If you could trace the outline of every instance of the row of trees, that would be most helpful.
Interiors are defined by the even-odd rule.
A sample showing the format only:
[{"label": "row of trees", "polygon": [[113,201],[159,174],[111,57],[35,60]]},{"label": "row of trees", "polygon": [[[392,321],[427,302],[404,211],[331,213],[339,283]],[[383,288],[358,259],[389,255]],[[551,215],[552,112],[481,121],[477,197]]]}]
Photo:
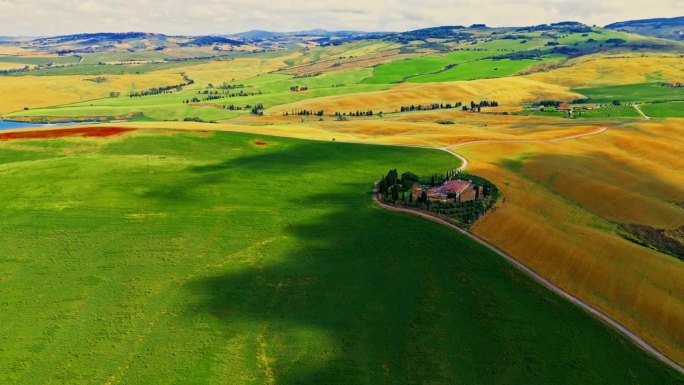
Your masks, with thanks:
[{"label": "row of trees", "polygon": [[402,106],[398,112],[424,111],[429,110],[461,108],[465,111],[472,110],[476,110],[479,112],[481,108],[486,107],[495,107],[499,106],[498,101],[491,101],[486,100],[477,102],[471,101],[469,107],[461,102],[457,102],[453,104],[449,103],[433,103],[426,105],[414,105]]},{"label": "row of trees", "polygon": [[447,103],[446,104],[442,103],[433,103],[426,105],[417,105],[401,106],[399,111],[401,112],[422,111],[429,110],[444,109],[448,109],[457,108],[462,106],[462,102],[456,102],[455,104]]},{"label": "row of trees", "polygon": [[219,105],[215,107],[232,111],[244,111],[249,110],[252,114],[259,115],[263,115],[263,111],[265,108],[262,103],[256,103],[258,104],[250,105],[248,104],[244,106],[237,106],[233,104],[227,105]]},{"label": "row of trees", "polygon": [[213,99],[226,98],[246,97],[260,95],[262,94],[261,90],[257,90],[256,92],[245,92],[241,90],[238,92],[231,93],[224,90],[220,92],[217,90],[212,91],[210,90],[201,90],[197,92],[200,95],[207,95],[208,98],[214,96],[217,97]]},{"label": "row of trees", "polygon": [[288,112],[288,111],[283,112],[283,116],[288,116],[292,115],[301,116],[317,116],[321,117],[324,116],[324,111],[322,110],[315,111],[311,110],[294,110],[296,111],[292,111]]},{"label": "row of trees", "polygon": [[[245,88],[245,85],[243,84],[238,84],[232,85],[226,82],[223,82],[222,84],[216,87],[217,88],[225,90],[240,89]],[[213,88],[213,84],[211,83],[209,83],[208,87],[211,88]]]},{"label": "row of trees", "polygon": [[295,74],[294,77],[295,78],[307,78],[314,77],[318,76],[322,74],[322,72],[316,72],[312,73]]},{"label": "row of trees", "polygon": [[170,93],[175,90],[176,91],[181,91],[183,87],[194,84],[194,80],[191,79],[184,74],[182,74],[184,82],[179,84],[175,85],[151,88],[147,90],[141,91],[134,91],[129,93],[129,97],[141,97],[145,96],[156,95],[166,93]]},{"label": "row of trees", "polygon": [[338,117],[343,116],[352,116],[356,117],[367,116],[374,116],[374,114],[373,110],[361,111],[357,110],[357,111],[344,112],[340,113],[341,112],[335,112],[332,116]]}]

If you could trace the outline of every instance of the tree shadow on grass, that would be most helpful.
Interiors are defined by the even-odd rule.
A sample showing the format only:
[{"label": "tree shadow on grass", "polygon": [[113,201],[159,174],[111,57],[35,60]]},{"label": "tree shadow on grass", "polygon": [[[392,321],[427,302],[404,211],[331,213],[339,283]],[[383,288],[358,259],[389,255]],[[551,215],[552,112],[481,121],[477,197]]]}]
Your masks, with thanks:
[{"label": "tree shadow on grass", "polygon": [[[306,185],[309,173],[314,178],[320,175],[321,170],[326,170],[332,177],[337,173],[347,172],[354,159],[348,156],[350,148],[354,149],[360,159],[373,159],[371,153],[381,157],[383,153],[396,152],[396,149],[340,143],[328,143],[324,146],[320,143],[303,142],[279,147],[257,148],[254,153],[227,159],[220,159],[205,164],[188,166],[183,174],[183,178],[161,181],[143,193],[142,197],[156,200],[162,203],[190,203],[202,198],[200,191],[224,184],[229,184],[233,180],[240,178],[254,180],[253,185],[240,182],[247,188],[248,193],[250,188],[259,189],[259,179],[274,181],[281,180],[290,182],[299,176],[301,185]],[[370,186],[373,180],[359,182]],[[346,159],[340,163],[339,159]]]},{"label": "tree shadow on grass", "polygon": [[[189,283],[189,289],[200,297],[196,310],[215,317],[229,325],[252,325],[259,330],[248,337],[260,343],[254,350],[243,352],[247,359],[263,356],[260,375],[266,383],[270,375],[280,384],[452,384],[456,383],[481,384],[676,383],[678,378],[601,324],[529,280],[484,248],[437,224],[363,205],[345,193],[310,196],[309,200],[333,208],[324,214],[287,225],[285,232],[293,242],[284,252],[277,244],[262,251],[262,261],[238,273],[219,273]],[[319,331],[303,335],[295,330]]]}]

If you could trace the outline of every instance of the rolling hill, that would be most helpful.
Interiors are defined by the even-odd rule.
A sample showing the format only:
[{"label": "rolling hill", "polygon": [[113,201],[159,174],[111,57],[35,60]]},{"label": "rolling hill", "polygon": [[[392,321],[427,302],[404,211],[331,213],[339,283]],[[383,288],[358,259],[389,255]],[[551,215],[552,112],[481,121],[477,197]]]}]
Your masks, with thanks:
[{"label": "rolling hill", "polygon": [[676,40],[684,40],[684,15],[683,17],[644,19],[619,22],[606,25],[605,28],[615,30],[643,35]]}]

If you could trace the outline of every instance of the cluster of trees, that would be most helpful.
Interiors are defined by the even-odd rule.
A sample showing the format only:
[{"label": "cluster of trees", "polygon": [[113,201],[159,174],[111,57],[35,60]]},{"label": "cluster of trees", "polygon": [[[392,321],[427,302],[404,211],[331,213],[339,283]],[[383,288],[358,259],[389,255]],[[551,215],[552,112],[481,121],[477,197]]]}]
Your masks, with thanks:
[{"label": "cluster of trees", "polygon": [[[382,177],[377,186],[378,192],[385,200],[389,200],[390,197],[393,202],[402,201],[408,201],[412,203],[414,202],[412,187],[421,180],[418,176],[410,172],[406,172],[399,176],[397,169],[393,169],[388,172],[388,174]],[[425,193],[424,200],[427,201],[427,194]],[[422,200],[422,196],[416,198]]]},{"label": "cluster of trees", "polygon": [[551,100],[543,100],[536,102],[532,103],[532,107],[557,107],[562,103],[561,101]]},{"label": "cluster of trees", "polygon": [[290,91],[294,92],[307,91],[308,89],[308,87],[304,86],[301,87],[296,85],[290,87]]},{"label": "cluster of trees", "polygon": [[[420,178],[415,174],[408,172],[399,175],[398,170],[392,169],[377,182],[377,194],[380,199],[397,204],[417,209],[426,210],[436,214],[451,218],[464,225],[470,225],[487,212],[499,199],[500,193],[497,187],[492,183],[485,179],[475,175],[465,173],[461,173],[457,170],[450,170],[442,174],[435,174],[426,178]],[[447,181],[458,179],[470,181],[474,189],[476,196],[474,200],[461,201],[459,196],[451,193],[447,201],[429,199],[427,192],[428,188],[440,185]],[[421,185],[420,193],[414,196],[414,185]]]},{"label": "cluster of trees", "polygon": [[486,107],[498,107],[499,103],[496,101],[489,101],[485,100],[477,103],[471,101],[470,104],[471,109],[478,108],[479,112],[479,108]]},{"label": "cluster of trees", "polygon": [[87,79],[83,79],[86,81],[90,81],[96,83],[103,83],[107,81],[108,80],[106,77],[100,76],[96,76],[98,77]]},{"label": "cluster of trees", "polygon": [[[233,85],[226,83],[228,82],[223,82],[222,84],[217,87],[217,88],[226,90],[239,89],[245,88],[245,85],[243,84],[239,84]],[[209,85],[212,86],[211,82]]]},{"label": "cluster of trees", "polygon": [[[255,115],[262,116],[263,116],[264,105],[262,103],[258,103],[252,106],[251,107],[251,113]],[[251,106],[247,106],[248,108]]]},{"label": "cluster of trees", "polygon": [[322,74],[322,72],[315,72],[313,73],[298,74],[294,75],[295,80],[297,78],[305,78],[314,77],[318,76]]}]

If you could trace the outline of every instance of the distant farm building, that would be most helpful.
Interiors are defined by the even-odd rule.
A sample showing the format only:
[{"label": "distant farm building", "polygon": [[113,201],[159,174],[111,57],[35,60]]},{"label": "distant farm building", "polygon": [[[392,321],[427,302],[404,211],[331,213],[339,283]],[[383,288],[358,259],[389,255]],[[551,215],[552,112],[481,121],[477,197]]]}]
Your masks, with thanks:
[{"label": "distant farm building", "polygon": [[440,186],[434,187],[427,190],[427,194],[429,198],[442,200],[447,198],[451,195],[457,197],[472,185],[471,181],[455,180],[446,181],[446,182]]},{"label": "distant farm building", "polygon": [[560,111],[569,111],[571,110],[571,106],[567,103],[562,103],[558,106],[557,110]]}]

